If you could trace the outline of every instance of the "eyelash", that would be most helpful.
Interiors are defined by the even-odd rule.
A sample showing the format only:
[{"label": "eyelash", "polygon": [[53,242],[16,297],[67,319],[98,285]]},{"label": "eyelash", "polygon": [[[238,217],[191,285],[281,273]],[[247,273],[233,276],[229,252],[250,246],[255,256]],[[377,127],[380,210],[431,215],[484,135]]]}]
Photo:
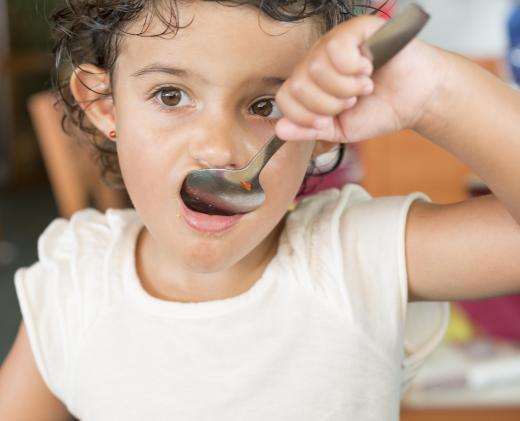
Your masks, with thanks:
[{"label": "eyelash", "polygon": [[[168,106],[161,101],[158,97],[159,94],[165,91],[170,90],[172,91],[177,90],[185,95],[189,96],[184,90],[173,86],[159,86],[149,94],[149,99],[154,101],[155,105],[156,105],[163,111],[172,111],[182,107],[177,105],[175,106]],[[253,106],[263,101],[272,101],[277,108],[276,103],[272,97],[264,97],[257,100],[249,106],[248,110],[251,110]],[[264,119],[271,120],[277,119],[281,117],[264,117],[257,114],[251,113],[256,116]]]}]

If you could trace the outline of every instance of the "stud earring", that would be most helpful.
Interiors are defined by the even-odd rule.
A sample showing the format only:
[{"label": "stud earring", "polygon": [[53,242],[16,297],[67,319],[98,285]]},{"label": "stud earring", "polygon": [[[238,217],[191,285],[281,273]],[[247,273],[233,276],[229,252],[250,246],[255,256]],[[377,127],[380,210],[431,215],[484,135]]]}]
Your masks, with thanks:
[{"label": "stud earring", "polygon": [[115,139],[116,137],[116,131],[114,130],[112,130],[108,132],[108,137],[112,139]]}]

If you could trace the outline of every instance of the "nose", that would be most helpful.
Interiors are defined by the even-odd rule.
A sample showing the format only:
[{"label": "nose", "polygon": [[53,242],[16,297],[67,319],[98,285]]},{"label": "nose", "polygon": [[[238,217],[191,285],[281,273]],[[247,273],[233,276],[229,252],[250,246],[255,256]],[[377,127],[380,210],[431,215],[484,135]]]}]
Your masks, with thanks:
[{"label": "nose", "polygon": [[202,166],[210,168],[239,168],[245,164],[243,161],[245,157],[244,144],[243,140],[244,134],[233,116],[221,114],[218,115],[212,114],[197,123],[198,127],[189,143],[189,152],[192,158],[200,163]]}]

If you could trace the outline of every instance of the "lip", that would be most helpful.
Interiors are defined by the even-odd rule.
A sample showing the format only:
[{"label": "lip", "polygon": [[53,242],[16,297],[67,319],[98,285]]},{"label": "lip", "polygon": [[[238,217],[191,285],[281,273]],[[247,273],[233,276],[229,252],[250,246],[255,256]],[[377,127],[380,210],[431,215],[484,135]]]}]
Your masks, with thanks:
[{"label": "lip", "polygon": [[180,208],[180,212],[187,224],[196,231],[206,233],[217,233],[226,231],[235,225],[244,215],[221,216],[223,215],[210,215],[194,211],[188,208],[182,199],[179,196]]}]

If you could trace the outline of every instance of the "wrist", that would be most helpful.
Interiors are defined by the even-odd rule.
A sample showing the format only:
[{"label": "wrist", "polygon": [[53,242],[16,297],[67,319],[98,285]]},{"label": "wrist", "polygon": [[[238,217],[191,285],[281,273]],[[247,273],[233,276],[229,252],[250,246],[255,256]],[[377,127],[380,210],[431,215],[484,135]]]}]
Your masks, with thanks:
[{"label": "wrist", "polygon": [[435,81],[432,86],[432,89],[421,110],[411,128],[427,138],[433,139],[446,128],[453,119],[456,110],[459,106],[458,101],[462,98],[454,94],[454,86],[457,86],[456,73],[458,57],[456,55],[432,46],[426,45],[431,51],[429,52]]},{"label": "wrist", "polygon": [[442,133],[449,128],[460,115],[464,107],[464,102],[466,97],[464,89],[466,84],[463,75],[467,65],[467,61],[456,54],[434,47],[436,57],[435,62],[435,68],[437,79],[435,87],[414,125],[413,129],[425,137],[433,141],[442,138]]}]

